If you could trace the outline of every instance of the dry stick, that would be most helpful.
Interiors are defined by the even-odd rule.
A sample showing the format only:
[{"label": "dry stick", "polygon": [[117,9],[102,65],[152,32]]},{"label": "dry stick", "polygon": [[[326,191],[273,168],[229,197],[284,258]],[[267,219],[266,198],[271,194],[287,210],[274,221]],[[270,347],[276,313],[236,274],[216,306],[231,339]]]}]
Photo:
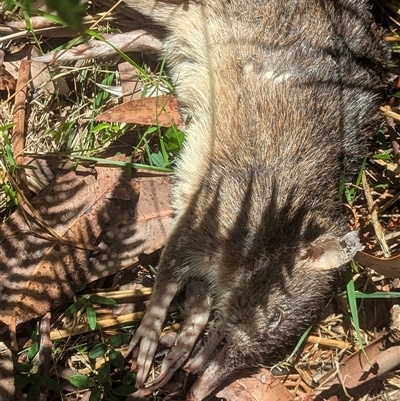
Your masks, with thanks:
[{"label": "dry stick", "polygon": [[380,223],[378,219],[378,215],[373,203],[373,199],[370,190],[365,174],[363,171],[362,177],[362,181],[364,192],[367,202],[369,211],[371,215],[371,224],[372,224],[377,238],[385,258],[391,257],[390,251],[385,239],[383,231]]},{"label": "dry stick", "polygon": [[389,117],[390,116],[385,116],[386,121],[387,131],[389,134],[390,139],[392,146],[395,160],[396,164],[400,167],[400,150],[399,143],[398,143],[396,130],[393,118]]},{"label": "dry stick", "polygon": [[389,17],[389,18],[395,25],[400,26],[400,23],[394,18],[390,16]]},{"label": "dry stick", "polygon": [[97,25],[99,25],[102,20],[106,18],[114,12],[114,11],[117,7],[118,6],[122,3],[122,0],[118,0],[107,12],[103,13],[103,16],[93,23],[89,28],[93,30]]},{"label": "dry stick", "polygon": [[[127,314],[103,319],[97,319],[97,328],[101,328],[103,330],[112,328],[133,323],[134,322],[139,322],[144,316],[145,312],[135,312]],[[71,336],[83,334],[92,331],[88,324],[81,324],[68,329],[57,329],[50,332],[50,338],[52,341],[71,337]],[[178,308],[171,306],[168,310],[168,312],[173,312]]]},{"label": "dry stick", "polygon": [[400,198],[400,193],[399,191],[396,195],[380,207],[377,211],[378,214],[382,216],[380,217],[388,217],[386,216],[393,217],[397,215],[392,214],[384,216],[385,215],[382,215],[385,210],[386,210],[392,205],[397,202]]},{"label": "dry stick", "polygon": [[[97,328],[105,329],[132,323],[140,321],[144,317],[144,312],[135,312],[120,316],[116,316],[112,318],[102,319],[97,319]],[[93,332],[88,323],[86,324],[75,325],[74,327],[66,329],[56,329],[50,332],[50,339],[53,341],[65,338],[69,338],[72,336],[83,334],[89,332]]]},{"label": "dry stick", "polygon": [[[51,316],[50,311],[44,315],[40,324],[40,336],[39,359],[39,365],[38,369],[39,377],[49,377],[51,356],[52,343],[50,339],[50,320]],[[39,401],[46,401],[48,397],[48,388],[42,385],[40,388]]]},{"label": "dry stick", "polygon": [[388,109],[384,107],[380,107],[380,111],[386,116],[390,117],[397,121],[400,121],[400,114],[399,114]]},{"label": "dry stick", "polygon": [[[49,67],[47,65],[41,69],[34,77],[32,77],[26,81],[26,86],[28,86],[30,84]],[[18,85],[16,91],[16,92],[7,98],[6,102],[11,102],[14,98],[16,99],[19,92],[17,92],[18,88]],[[21,63],[21,67],[23,62],[29,62],[26,60],[22,60]],[[15,100],[15,104],[17,104],[17,100]],[[1,44],[1,40],[0,42]]]},{"label": "dry stick", "polygon": [[398,36],[386,36],[385,39],[386,42],[391,43],[395,43],[400,42],[400,37]]},{"label": "dry stick", "polygon": [[[14,110],[14,120],[15,124],[13,128],[12,137],[13,150],[16,163],[20,166],[24,164],[24,159],[23,152],[25,145],[25,108],[27,87],[30,76],[30,70],[31,62],[27,60],[23,60],[21,61],[16,90]],[[31,194],[28,187],[26,173],[21,169],[17,169],[15,172],[18,186],[27,199],[31,198]]]},{"label": "dry stick", "polygon": [[81,295],[83,297],[88,298],[93,295],[102,297],[106,297],[112,299],[118,303],[133,303],[140,302],[147,299],[152,295],[153,289],[149,287],[144,287],[144,288],[132,290],[107,291],[101,292],[95,292],[88,294]]},{"label": "dry stick", "polygon": [[306,340],[308,343],[317,344],[324,346],[336,348],[343,349],[347,348],[350,345],[344,341],[326,338],[311,335],[309,336],[308,336]]}]

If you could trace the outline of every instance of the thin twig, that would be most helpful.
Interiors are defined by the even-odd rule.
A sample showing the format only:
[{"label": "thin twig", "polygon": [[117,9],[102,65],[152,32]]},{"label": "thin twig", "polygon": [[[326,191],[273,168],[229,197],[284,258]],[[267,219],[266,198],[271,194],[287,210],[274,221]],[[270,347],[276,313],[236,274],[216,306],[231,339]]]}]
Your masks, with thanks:
[{"label": "thin twig", "polygon": [[397,113],[384,107],[380,107],[380,111],[386,116],[390,117],[397,121],[400,121],[400,114]]},{"label": "thin twig", "polygon": [[[50,321],[51,313],[47,312],[43,317],[40,324],[40,335],[39,358],[39,377],[49,377],[51,357],[52,343],[50,339]],[[42,385],[40,388],[39,401],[46,401],[48,397],[48,388]]]},{"label": "thin twig", "polygon": [[[24,163],[24,158],[23,153],[25,146],[25,132],[26,98],[27,88],[30,77],[30,72],[31,62],[27,60],[22,60],[19,71],[15,97],[14,114],[14,120],[15,124],[13,128],[12,136],[13,150],[17,165],[22,166]],[[17,169],[15,173],[18,186],[28,200],[31,195],[27,182],[27,178],[24,169]]]},{"label": "thin twig", "polygon": [[[76,37],[76,30],[68,27],[57,24],[43,17],[35,17],[30,17],[35,35],[40,35],[44,37]],[[24,21],[15,21],[17,22],[8,23],[8,26],[0,26],[0,43],[5,43],[14,40],[33,36],[32,35],[32,31],[28,30]],[[108,22],[118,20],[122,15],[118,13],[99,13],[93,16],[86,16],[82,22],[83,26],[91,28],[95,24],[101,21]],[[49,25],[44,26],[43,21],[44,19]],[[39,23],[42,26],[36,27]]]},{"label": "thin twig", "polygon": [[371,217],[371,223],[374,229],[377,238],[385,258],[392,257],[384,235],[381,225],[379,221],[377,212],[375,207],[373,203],[373,199],[370,190],[369,185],[364,172],[363,171],[362,178],[362,182],[365,196],[367,201],[368,207]]}]

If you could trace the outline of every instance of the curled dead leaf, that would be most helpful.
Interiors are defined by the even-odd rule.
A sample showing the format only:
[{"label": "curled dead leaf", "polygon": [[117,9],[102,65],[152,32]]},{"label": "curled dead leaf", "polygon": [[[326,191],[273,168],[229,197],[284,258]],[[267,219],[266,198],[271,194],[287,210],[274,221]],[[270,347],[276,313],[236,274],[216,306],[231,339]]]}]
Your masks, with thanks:
[{"label": "curled dead leaf", "polygon": [[358,263],[362,265],[362,266],[370,268],[374,270],[378,273],[391,278],[400,278],[400,255],[390,258],[379,258],[368,254],[363,252],[358,252],[354,259]]},{"label": "curled dead leaf", "polygon": [[345,387],[347,389],[353,389],[369,381],[390,371],[400,364],[400,346],[398,345],[387,347],[388,341],[390,334],[385,334],[362,349],[352,354],[340,364],[338,368],[335,368],[325,374],[319,381],[324,388],[328,389],[338,385]]}]

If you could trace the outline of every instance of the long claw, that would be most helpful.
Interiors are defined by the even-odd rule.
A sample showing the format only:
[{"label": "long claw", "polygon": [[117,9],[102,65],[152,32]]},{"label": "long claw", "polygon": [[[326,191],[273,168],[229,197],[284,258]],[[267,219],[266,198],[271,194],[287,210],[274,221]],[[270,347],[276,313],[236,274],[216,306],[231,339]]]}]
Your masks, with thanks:
[{"label": "long claw", "polygon": [[140,343],[139,353],[137,359],[138,373],[137,371],[136,387],[139,388],[143,386],[145,382],[151,367],[158,344],[162,329],[163,324],[170,304],[178,289],[178,285],[170,285],[161,295],[159,291],[155,291],[148,309],[140,325],[131,341],[125,354],[127,358],[134,348]]},{"label": "long claw", "polygon": [[190,373],[198,373],[203,370],[204,367],[209,359],[210,355],[215,351],[216,347],[220,344],[224,337],[223,326],[222,321],[216,321],[210,329],[208,339],[206,343],[203,347],[195,357],[190,365]]},{"label": "long claw", "polygon": [[148,384],[154,389],[162,387],[172,376],[177,369],[182,366],[189,356],[198,338],[205,328],[210,314],[211,300],[206,291],[203,284],[198,282],[189,283],[186,297],[185,313],[187,316],[184,325],[178,337],[177,342],[168,355],[163,360],[160,373],[158,377]]}]

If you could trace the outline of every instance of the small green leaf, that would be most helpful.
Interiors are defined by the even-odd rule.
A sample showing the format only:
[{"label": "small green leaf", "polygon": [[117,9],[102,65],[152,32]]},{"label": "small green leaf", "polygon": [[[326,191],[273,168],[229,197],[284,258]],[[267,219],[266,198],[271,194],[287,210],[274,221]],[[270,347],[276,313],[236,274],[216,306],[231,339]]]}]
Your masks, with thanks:
[{"label": "small green leaf", "polygon": [[[11,128],[16,124],[14,123],[6,123],[8,124],[4,124],[0,126],[0,130],[0,134],[4,134],[1,131],[5,131]],[[8,141],[10,140],[7,137]]]},{"label": "small green leaf", "polygon": [[374,188],[376,190],[380,189],[384,189],[385,190],[389,188],[389,184],[377,184],[379,185],[375,185]]},{"label": "small green leaf", "polygon": [[96,329],[97,323],[97,318],[96,313],[93,307],[89,302],[86,307],[86,314],[88,321],[89,327],[90,327],[92,331]]},{"label": "small green leaf", "polygon": [[87,299],[85,298],[79,298],[78,300],[69,307],[67,309],[64,313],[64,315],[71,315],[76,313],[84,307],[87,303]]},{"label": "small green leaf", "polygon": [[168,128],[164,136],[164,140],[165,146],[167,151],[172,152],[176,151],[181,149],[184,139],[184,133],[176,128],[177,127],[171,126],[173,127]]},{"label": "small green leaf", "polygon": [[125,364],[125,360],[120,351],[114,350],[116,349],[111,349],[109,354],[109,358],[112,365],[122,370],[123,369]]},{"label": "small green leaf", "polygon": [[376,135],[376,139],[381,148],[385,151],[388,151],[391,147],[388,143],[386,139],[385,132],[382,130],[378,130],[377,134]]},{"label": "small green leaf", "polygon": [[112,387],[111,380],[108,382],[103,383],[103,393],[109,395],[112,389]]},{"label": "small green leaf", "polygon": [[100,401],[102,394],[101,390],[97,387],[94,387],[91,391],[90,398],[89,396],[89,401]]},{"label": "small green leaf", "polygon": [[352,269],[350,266],[345,273],[347,282],[346,287],[346,292],[352,320],[352,322],[356,332],[356,336],[359,344],[362,349],[364,345],[362,339],[360,329],[358,312],[357,303],[355,295],[355,287],[353,278],[352,273]]},{"label": "small green leaf", "polygon": [[102,305],[112,306],[116,304],[116,301],[113,299],[107,297],[99,296],[95,294],[94,294],[90,296],[89,299],[92,303],[96,303]]},{"label": "small green leaf", "polygon": [[29,349],[28,354],[28,359],[31,360],[35,357],[38,352],[39,348],[39,344],[38,342],[34,342]]},{"label": "small green leaf", "polygon": [[[400,292],[386,292],[384,291],[380,292],[368,293],[364,293],[360,291],[354,291],[354,292],[353,296],[358,299],[385,299],[396,298],[400,298]],[[347,293],[342,294],[343,297],[346,298],[348,297]]]},{"label": "small green leaf", "polygon": [[121,385],[113,390],[113,394],[115,395],[119,395],[124,396],[131,394],[136,391],[136,387],[133,385]]},{"label": "small green leaf", "polygon": [[29,372],[31,367],[30,368],[30,364],[21,362],[18,362],[16,368],[17,372]]},{"label": "small green leaf", "polygon": [[166,167],[166,164],[163,156],[161,152],[156,152],[158,153],[152,153],[150,156],[151,161],[153,165],[154,165],[157,167]]},{"label": "small green leaf", "polygon": [[110,372],[111,367],[110,362],[106,362],[99,368],[98,373],[98,379],[99,383],[103,384],[106,383],[111,383],[111,379]]},{"label": "small green leaf", "polygon": [[291,353],[286,359],[287,360],[289,360],[294,356],[304,343],[304,342],[309,334],[313,326],[312,325],[307,329],[305,330],[301,337],[298,341],[295,347]]},{"label": "small green leaf", "polygon": [[73,375],[75,376],[71,376],[69,380],[72,385],[80,389],[85,389],[90,388],[95,386],[95,383],[90,377],[82,375]]},{"label": "small green leaf", "polygon": [[97,133],[104,129],[109,129],[110,127],[110,123],[100,123],[98,124],[92,128],[91,132],[96,133]]},{"label": "small green leaf", "polygon": [[147,129],[145,133],[145,135],[147,135],[155,132],[159,130],[159,127],[157,126],[152,126],[148,128]]},{"label": "small green leaf", "polygon": [[120,334],[113,335],[110,339],[110,345],[115,348],[121,347],[123,345],[129,343],[132,337],[133,336],[129,333],[118,333]]},{"label": "small green leaf", "polygon": [[[347,188],[346,187],[344,192],[345,194],[347,203],[351,206],[354,202],[357,196],[361,182],[362,178],[362,175],[365,169],[366,163],[366,157],[365,157],[356,180],[355,185]],[[340,191],[341,194],[344,191]]]},{"label": "small green leaf", "polygon": [[6,154],[7,163],[11,166],[15,167],[16,165],[16,164],[12,150],[10,145],[6,144],[5,146]]},{"label": "small green leaf", "polygon": [[102,343],[98,343],[93,347],[89,353],[89,357],[92,359],[95,359],[104,356],[108,350],[109,347],[106,344]]},{"label": "small green leaf", "polygon": [[122,383],[125,385],[130,385],[135,383],[136,378],[136,374],[132,373],[127,373],[123,378]]},{"label": "small green leaf", "polygon": [[26,401],[37,401],[39,397],[40,393],[40,387],[38,382],[34,383],[33,384],[29,390],[28,395],[27,393]]},{"label": "small green leaf", "polygon": [[55,380],[47,376],[44,376],[39,379],[39,382],[44,385],[47,389],[58,392],[62,391],[63,389],[62,385]]},{"label": "small green leaf", "polygon": [[26,385],[30,383],[33,383],[37,378],[37,374],[16,374],[14,381],[14,384],[16,388],[22,388]]},{"label": "small green leaf", "polygon": [[393,156],[389,153],[378,153],[373,155],[373,159],[375,159],[387,161],[391,161],[393,160]]}]

